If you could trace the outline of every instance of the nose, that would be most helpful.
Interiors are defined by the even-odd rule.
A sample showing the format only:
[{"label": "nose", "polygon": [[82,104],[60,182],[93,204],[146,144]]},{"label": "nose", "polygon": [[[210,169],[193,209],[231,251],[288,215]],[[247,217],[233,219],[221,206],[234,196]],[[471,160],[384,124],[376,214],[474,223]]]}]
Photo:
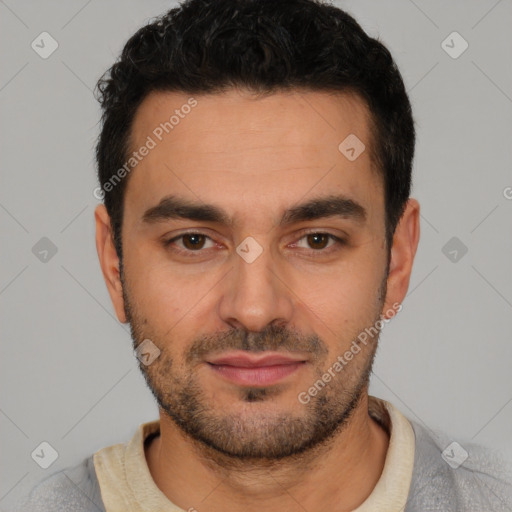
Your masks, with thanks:
[{"label": "nose", "polygon": [[224,290],[219,307],[219,313],[223,321],[235,328],[241,328],[254,332],[260,332],[270,324],[281,325],[290,323],[293,312],[293,293],[281,268],[276,264],[270,251],[265,248],[254,261],[234,253],[233,267],[224,280]]}]

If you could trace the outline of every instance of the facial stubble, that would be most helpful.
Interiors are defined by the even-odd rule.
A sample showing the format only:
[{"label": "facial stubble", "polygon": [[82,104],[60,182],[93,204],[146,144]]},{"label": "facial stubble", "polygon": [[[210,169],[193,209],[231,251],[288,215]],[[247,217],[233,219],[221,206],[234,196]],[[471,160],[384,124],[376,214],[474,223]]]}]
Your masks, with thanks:
[{"label": "facial stubble", "polygon": [[[344,429],[367,390],[378,340],[377,336],[356,355],[358,363],[352,362],[305,404],[301,404],[301,413],[294,414],[274,408],[269,412],[269,405],[283,390],[280,384],[266,387],[240,387],[236,390],[238,402],[252,411],[247,415],[224,412],[208,398],[198,379],[198,369],[204,362],[204,356],[214,351],[243,350],[255,353],[268,350],[275,350],[308,353],[315,377],[311,382],[311,386],[320,379],[329,365],[327,344],[315,335],[306,336],[285,326],[271,324],[258,333],[237,329],[198,338],[188,348],[180,365],[170,355],[169,349],[173,344],[168,335],[154,336],[148,323],[131,301],[125,282],[122,278],[125,313],[130,324],[134,349],[148,337],[161,351],[160,355],[149,367],[140,362],[139,366],[147,384],[161,409],[204,456],[223,466],[238,466],[242,463],[268,465],[285,458],[299,458],[307,453],[320,449],[332,441],[336,434]],[[387,272],[378,293],[376,313],[372,326],[380,319],[380,313],[386,292]],[[353,338],[358,345],[357,335],[369,326],[363,326]]]}]

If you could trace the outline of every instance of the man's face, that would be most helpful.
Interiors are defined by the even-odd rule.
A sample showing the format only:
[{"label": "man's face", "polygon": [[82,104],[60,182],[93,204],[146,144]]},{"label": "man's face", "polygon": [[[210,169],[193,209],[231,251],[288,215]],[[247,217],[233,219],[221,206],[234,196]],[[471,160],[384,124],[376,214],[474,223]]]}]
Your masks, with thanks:
[{"label": "man's face", "polygon": [[[308,390],[366,328],[373,326],[385,307],[387,249],[385,243],[385,206],[382,180],[373,168],[366,108],[357,97],[316,92],[279,93],[260,99],[234,90],[223,94],[194,96],[197,106],[182,110],[190,96],[177,93],[153,93],[141,104],[133,124],[131,151],[139,149],[151,137],[156,144],[130,174],[125,195],[122,238],[123,250],[123,309],[131,325],[135,346],[148,338],[162,352],[149,366],[140,365],[160,406],[184,432],[221,452],[238,457],[276,458],[300,452],[324,440],[344,424],[366,387],[377,339],[370,340],[307,404],[298,400],[298,394]],[[190,210],[175,208],[177,201],[199,206],[213,205],[227,217],[221,220],[205,215],[191,219]],[[367,146],[355,161],[351,151],[343,153],[337,146],[352,133]],[[323,209],[308,208],[289,213],[296,206],[333,197],[329,217]],[[156,129],[178,109],[181,118],[169,134]],[[266,355],[285,357],[280,360],[260,361]]]}]

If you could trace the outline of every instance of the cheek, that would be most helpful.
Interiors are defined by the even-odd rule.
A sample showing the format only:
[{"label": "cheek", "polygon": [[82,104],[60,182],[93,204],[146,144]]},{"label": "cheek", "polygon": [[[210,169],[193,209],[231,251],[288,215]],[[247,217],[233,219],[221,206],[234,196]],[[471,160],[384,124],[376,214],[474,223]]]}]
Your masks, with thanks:
[{"label": "cheek", "polygon": [[373,320],[377,310],[377,293],[374,283],[369,284],[359,281],[353,286],[345,281],[338,281],[334,278],[327,283],[323,290],[312,293],[301,292],[297,294],[305,306],[305,311],[309,312],[310,320],[316,323],[322,322],[328,331],[336,334],[360,325]]},{"label": "cheek", "polygon": [[294,279],[295,284],[291,287],[299,299],[296,304],[302,311],[297,313],[305,316],[316,326],[315,331],[327,339],[347,340],[372,323],[380,312],[381,305],[379,298],[383,276],[383,265],[372,258],[362,256],[337,267],[331,267],[330,271],[321,274],[302,272]]},{"label": "cheek", "polygon": [[148,328],[157,336],[161,337],[163,343],[168,339],[175,340],[188,325],[188,336],[190,336],[190,326],[201,326],[205,320],[205,306],[212,308],[211,299],[214,295],[215,277],[202,274],[191,276],[187,276],[156,261],[140,260],[136,264],[136,260],[133,256],[126,264],[126,279],[132,305],[138,316],[139,320],[144,319]]}]

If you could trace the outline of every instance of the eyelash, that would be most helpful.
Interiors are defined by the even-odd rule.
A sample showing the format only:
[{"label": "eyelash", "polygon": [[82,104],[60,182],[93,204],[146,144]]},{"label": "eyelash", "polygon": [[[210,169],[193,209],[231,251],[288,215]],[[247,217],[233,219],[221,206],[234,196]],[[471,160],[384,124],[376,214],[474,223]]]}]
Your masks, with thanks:
[{"label": "eyelash", "polygon": [[[294,244],[310,235],[325,235],[335,242],[334,244],[327,248],[323,249],[310,249],[309,252],[315,256],[320,256],[328,254],[340,248],[335,245],[341,246],[346,245],[346,241],[343,239],[327,232],[317,231],[311,231],[303,234]],[[193,258],[209,249],[199,249],[195,251],[187,249],[177,248],[171,248],[171,246],[174,242],[188,235],[200,235],[205,237],[209,240],[213,240],[209,236],[198,231],[190,231],[177,236],[163,242],[164,248],[170,248],[177,253]]]}]

